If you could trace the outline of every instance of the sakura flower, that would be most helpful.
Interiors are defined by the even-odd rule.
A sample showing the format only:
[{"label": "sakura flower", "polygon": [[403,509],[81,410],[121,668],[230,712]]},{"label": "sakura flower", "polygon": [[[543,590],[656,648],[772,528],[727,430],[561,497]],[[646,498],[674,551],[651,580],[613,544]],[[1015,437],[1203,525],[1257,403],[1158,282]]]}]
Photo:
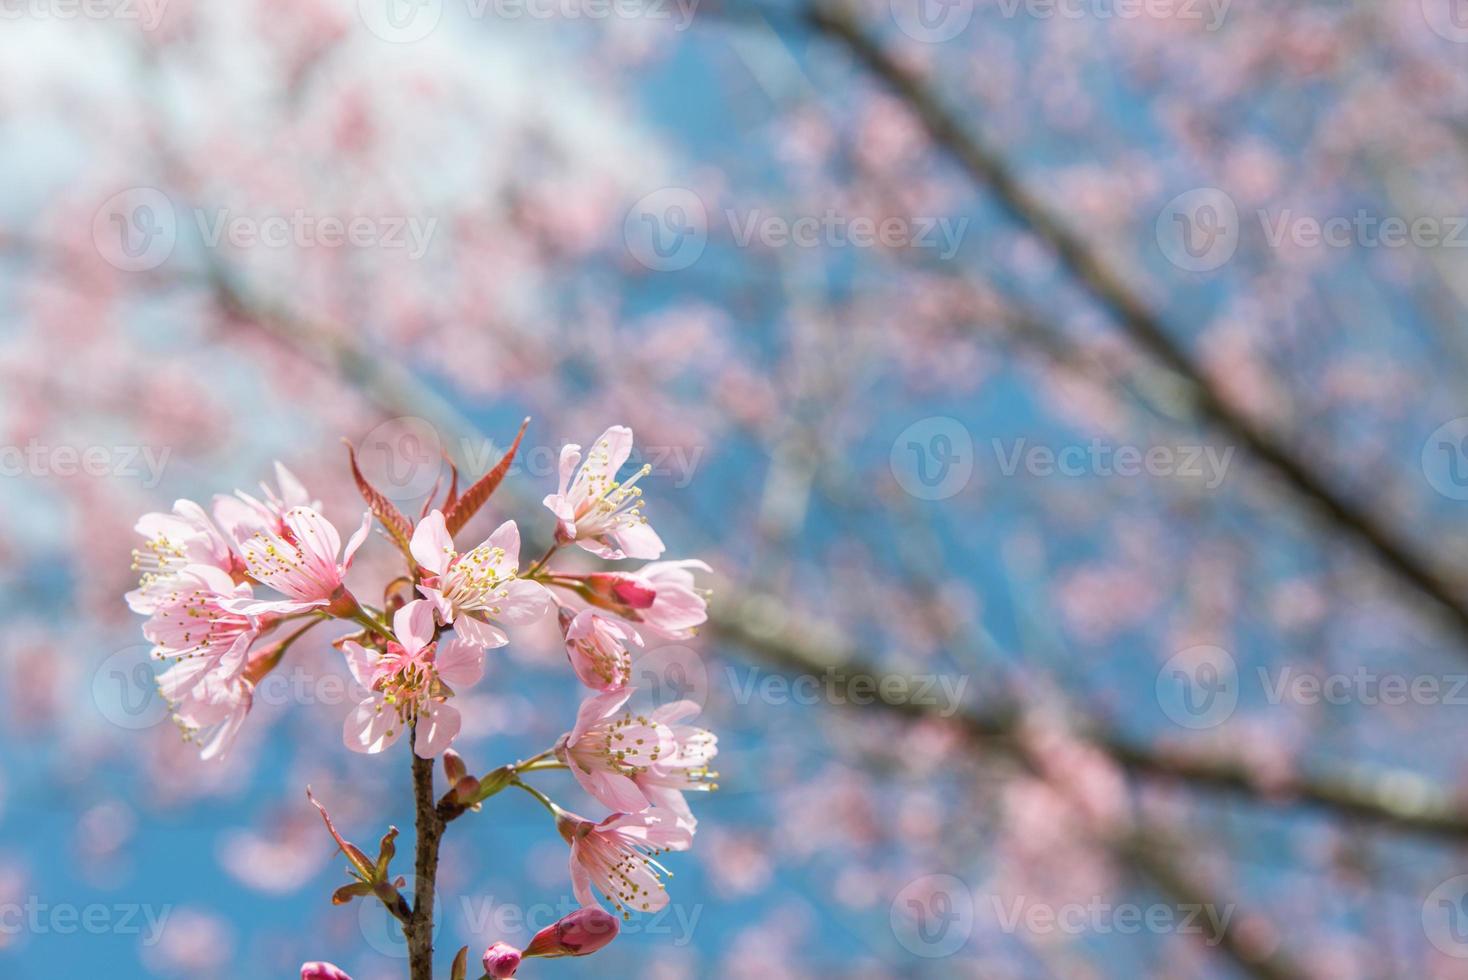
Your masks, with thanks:
[{"label": "sakura flower", "polygon": [[258,499],[242,491],[236,491],[234,496],[218,495],[213,502],[213,510],[216,521],[231,538],[239,541],[262,531],[282,536],[286,530],[285,515],[294,508],[304,508],[315,511],[321,510],[320,502],[312,498],[304,486],[284,465],[277,461],[274,466],[279,491],[274,490],[264,483],[259,484],[265,500]]},{"label": "sakura flower", "polygon": [[701,729],[676,723],[699,711],[695,702],[682,701],[660,707],[647,716],[622,710],[632,693],[631,689],[595,695],[583,702],[573,729],[557,743],[557,756],[587,792],[613,810],[635,813],[653,806],[665,806],[691,828],[695,823],[681,791],[713,789],[707,765],[717,752],[715,736]]},{"label": "sakura flower", "polygon": [[587,608],[572,618],[564,609],[561,615],[568,657],[574,671],[583,684],[595,690],[606,691],[621,690],[631,679],[631,657],[626,644],[644,645],[641,636],[629,625]]},{"label": "sakura flower", "polygon": [[680,723],[698,713],[699,707],[696,702],[684,700],[659,706],[651,714],[650,719],[654,724],[668,728],[672,734],[674,752],[662,755],[652,767],[636,776],[634,781],[652,806],[665,808],[676,814],[685,825],[694,826],[695,820],[683,794],[689,791],[709,791],[717,788],[717,773],[709,770],[709,764],[717,753],[717,737],[705,729]]},{"label": "sakura flower", "polygon": [[672,755],[676,749],[672,731],[646,717],[619,713],[633,692],[629,688],[590,697],[582,703],[573,729],[557,744],[556,754],[586,791],[613,810],[635,813],[647,809],[650,803],[635,781],[636,777],[648,771],[664,755]]},{"label": "sakura flower", "polygon": [[242,665],[246,649],[259,631],[259,621],[250,614],[236,611],[235,605],[250,600],[251,590],[247,584],[236,584],[225,571],[207,565],[190,565],[171,578],[167,592],[154,597],[154,613],[143,629],[144,636],[154,644],[153,655],[160,659],[171,658],[190,662],[190,673],[197,674],[213,671],[225,658]]},{"label": "sakura flower", "polygon": [[668,898],[661,879],[668,871],[655,859],[664,852],[685,850],[691,846],[693,831],[669,812],[651,809],[637,814],[614,813],[598,824],[563,810],[557,811],[557,829],[571,847],[570,866],[574,896],[584,905],[595,906],[593,886],[626,916],[632,911],[656,912],[667,905]]},{"label": "sakura flower", "polygon": [[692,570],[712,571],[702,560],[689,559],[678,561],[655,562],[644,566],[635,573],[623,572],[592,573],[584,578],[592,601],[641,626],[670,639],[687,640],[696,634],[696,628],[707,620],[707,591],[697,588]]},{"label": "sakura flower", "polygon": [[616,475],[632,453],[633,431],[625,426],[614,426],[604,431],[581,466],[581,447],[574,443],[563,447],[560,458],[560,483],[558,492],[545,497],[543,503],[558,518],[557,539],[563,543],[574,541],[587,551],[606,559],[638,558],[655,559],[663,553],[664,545],[656,532],[648,525],[642,512],[641,489],[634,484],[652,468],[645,465],[624,482],[617,482]]},{"label": "sakura flower", "polygon": [[582,956],[592,954],[610,944],[617,936],[620,929],[618,919],[598,907],[585,907],[572,912],[538,932],[524,952],[525,957],[543,957]]},{"label": "sakura flower", "polygon": [[169,704],[175,722],[187,741],[199,743],[200,757],[205,760],[219,758],[226,754],[237,736],[252,706],[254,685],[244,676],[243,670],[231,671],[223,670],[201,675],[189,674],[186,663],[174,666],[159,676],[158,681],[160,693]]},{"label": "sakura flower", "polygon": [[224,537],[201,506],[191,500],[181,499],[175,502],[172,513],[149,513],[140,518],[134,530],[145,538],[144,546],[133,551],[133,570],[140,572],[140,586],[125,597],[133,612],[147,615],[155,611],[159,602],[177,587],[180,574],[189,565],[206,565],[231,573],[244,568]]},{"label": "sakura flower", "polygon": [[283,514],[281,530],[258,530],[239,544],[248,574],[256,580],[284,594],[286,600],[259,600],[237,603],[235,609],[258,614],[268,612],[285,614],[327,606],[347,597],[342,580],[357,550],[367,537],[372,519],[370,512],[364,512],[361,526],[349,541],[338,562],[341,543],[337,530],[315,510],[305,507],[295,507]]},{"label": "sakura flower", "polygon": [[544,617],[551,600],[548,591],[539,583],[517,577],[521,536],[513,520],[501,524],[484,542],[462,556],[456,552],[442,512],[434,510],[416,526],[409,548],[415,560],[432,575],[419,586],[445,625],[452,624],[458,637],[481,648],[500,647],[510,642],[502,626],[524,626]]},{"label": "sakura flower", "polygon": [[375,755],[393,744],[406,728],[418,725],[414,753],[423,758],[435,757],[447,749],[460,730],[462,720],[458,709],[447,703],[455,688],[475,685],[483,673],[483,650],[459,638],[440,646],[436,644],[433,608],[429,600],[416,600],[403,606],[394,616],[395,641],[388,642],[386,652],[369,651],[353,640],[344,641],[342,648],[354,679],[371,694],[349,713],[343,729],[344,743],[351,750]]}]

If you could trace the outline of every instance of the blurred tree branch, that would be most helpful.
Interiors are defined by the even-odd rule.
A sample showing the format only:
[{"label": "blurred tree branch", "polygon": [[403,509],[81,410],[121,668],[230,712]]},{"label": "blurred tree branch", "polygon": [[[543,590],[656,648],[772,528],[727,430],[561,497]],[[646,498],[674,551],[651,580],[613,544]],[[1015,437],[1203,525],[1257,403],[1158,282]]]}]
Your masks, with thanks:
[{"label": "blurred tree branch", "polygon": [[[1131,773],[1227,792],[1270,805],[1299,804],[1399,831],[1458,840],[1468,839],[1468,807],[1454,794],[1413,772],[1368,770],[1316,775],[1298,774],[1293,780],[1260,785],[1243,759],[1186,751],[1159,751],[1097,728],[1082,727],[1076,732]],[[278,341],[307,354],[387,412],[418,415],[462,433],[477,433],[476,424],[415,381],[411,373],[392,361],[365,357],[350,338],[295,318],[283,310],[253,301],[223,274],[210,278],[221,302]],[[881,678],[885,673],[853,651],[808,640],[829,631],[808,623],[797,630],[774,618],[783,605],[770,598],[730,584],[719,590],[721,600],[711,605],[710,629],[716,636],[760,655],[767,663],[779,668],[806,672],[838,667],[846,673]],[[1017,737],[1023,714],[1016,704],[960,712],[951,719],[978,747],[1005,746]],[[911,718],[941,719],[935,706],[877,700],[875,706]],[[508,483],[501,492],[515,493]]]},{"label": "blurred tree branch", "polygon": [[964,126],[938,95],[916,72],[895,60],[847,8],[830,3],[818,3],[806,9],[806,22],[818,33],[837,42],[909,106],[936,144],[948,152],[974,181],[989,188],[1011,216],[1053,250],[1063,266],[1110,315],[1132,341],[1184,380],[1199,414],[1270,467],[1300,499],[1370,551],[1400,582],[1437,603],[1462,637],[1468,638],[1468,601],[1458,576],[1384,524],[1376,515],[1334,489],[1326,477],[1275,434],[1229,403],[1149,305],[1081,238],[1025,187],[1003,156]]},{"label": "blurred tree branch", "polygon": [[[1230,756],[1186,750],[1161,750],[1134,742],[1087,722],[1066,705],[1065,717],[1072,734],[1105,754],[1130,774],[1229,793],[1270,805],[1299,804],[1339,816],[1358,819],[1386,829],[1438,837],[1453,841],[1468,840],[1468,806],[1455,796],[1414,773],[1400,770],[1358,770],[1322,775],[1300,774],[1262,786],[1245,763]],[[881,690],[911,691],[912,684],[881,684],[884,678],[912,679],[880,668],[859,652],[842,647],[834,637],[819,643],[810,638],[830,635],[830,631],[805,622],[797,627],[784,619],[782,600],[729,585],[719,590],[720,602],[711,606],[710,628],[721,638],[750,650],[775,669],[805,673],[839,672],[839,676],[876,678],[874,706],[905,718],[955,725],[978,751],[1016,752],[1023,735],[1022,726],[1030,712],[1011,702],[961,710],[945,718],[942,705],[918,703],[906,697],[883,699]]]},{"label": "blurred tree branch", "polygon": [[[1019,763],[1029,773],[1055,786],[1053,768],[1040,757],[1033,738],[1024,731],[1027,715],[1012,705],[988,711],[962,710],[945,719],[938,704],[927,704],[888,692],[911,691],[910,677],[874,668],[869,660],[833,644],[812,643],[808,637],[821,633],[818,625],[788,623],[781,612],[786,603],[774,596],[747,595],[732,586],[717,590],[724,599],[712,607],[710,625],[717,636],[744,647],[778,669],[804,673],[822,673],[831,678],[832,703],[854,705],[858,681],[873,699],[870,703],[909,721],[924,720],[956,726],[978,756],[1000,756]],[[1170,834],[1158,826],[1097,821],[1099,842],[1121,862],[1137,871],[1178,907],[1220,908],[1215,888],[1197,879],[1176,856],[1186,852]],[[1133,774],[1174,778],[1258,794],[1243,768],[1206,760],[1162,757],[1115,739],[1070,732]],[[1247,916],[1213,917],[1203,926],[1207,943],[1225,951],[1244,972],[1268,980],[1307,976],[1282,949],[1260,950],[1239,927]],[[1311,785],[1303,792],[1322,794],[1312,801],[1330,809],[1353,811],[1354,803],[1362,804],[1362,814],[1376,821],[1398,821],[1372,802]],[[1427,823],[1418,828],[1444,832],[1452,825]],[[1459,837],[1468,829],[1461,821],[1450,832]],[[1412,813],[1404,821],[1420,821],[1424,816]],[[1066,786],[1055,787],[1069,796]]]}]

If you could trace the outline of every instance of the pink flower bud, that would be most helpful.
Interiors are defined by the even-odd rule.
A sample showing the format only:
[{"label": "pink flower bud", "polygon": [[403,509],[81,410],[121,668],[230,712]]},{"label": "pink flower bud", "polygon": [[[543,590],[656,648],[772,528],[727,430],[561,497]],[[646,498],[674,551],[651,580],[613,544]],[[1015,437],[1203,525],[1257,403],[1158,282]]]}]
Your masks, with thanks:
[{"label": "pink flower bud", "polygon": [[619,919],[599,907],[585,907],[571,913],[538,933],[524,952],[524,956],[558,957],[588,955],[605,947],[618,935]]},{"label": "pink flower bud", "polygon": [[332,964],[318,961],[304,963],[301,968],[301,980],[351,980],[351,977],[339,968]]},{"label": "pink flower bud", "polygon": [[630,609],[638,610],[650,608],[653,604],[657,593],[649,583],[624,573],[611,572],[609,573],[593,573],[587,576],[587,583],[594,595],[611,600]]},{"label": "pink flower bud", "polygon": [[486,949],[482,960],[485,972],[489,977],[501,980],[514,977],[522,958],[522,953],[517,949],[500,940]]}]

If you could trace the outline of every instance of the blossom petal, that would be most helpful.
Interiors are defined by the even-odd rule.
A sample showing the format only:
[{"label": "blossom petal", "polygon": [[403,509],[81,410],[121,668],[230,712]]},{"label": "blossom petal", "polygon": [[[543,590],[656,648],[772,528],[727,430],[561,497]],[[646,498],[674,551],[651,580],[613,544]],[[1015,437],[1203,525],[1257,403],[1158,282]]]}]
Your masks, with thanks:
[{"label": "blossom petal", "polygon": [[459,710],[451,705],[439,702],[431,702],[425,711],[419,714],[417,724],[417,733],[414,751],[421,758],[432,758],[442,754],[451,744],[461,729],[462,721]]},{"label": "blossom petal", "polygon": [[421,566],[438,575],[443,575],[448,567],[453,546],[452,538],[447,530],[445,518],[441,511],[435,509],[416,526],[410,544],[410,550],[414,559]]},{"label": "blossom petal", "polygon": [[435,662],[438,675],[455,689],[470,687],[477,683],[482,678],[484,671],[484,655],[483,648],[457,637],[438,647]]}]

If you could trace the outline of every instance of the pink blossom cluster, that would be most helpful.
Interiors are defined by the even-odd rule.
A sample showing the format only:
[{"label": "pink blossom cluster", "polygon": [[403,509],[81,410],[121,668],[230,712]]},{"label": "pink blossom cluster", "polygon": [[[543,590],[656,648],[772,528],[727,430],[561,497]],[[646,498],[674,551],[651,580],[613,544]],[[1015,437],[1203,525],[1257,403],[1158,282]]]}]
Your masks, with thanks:
[{"label": "pink blossom cluster", "polygon": [[[556,520],[549,547],[539,559],[522,568],[520,527],[507,519],[476,545],[462,550],[454,537],[497,488],[519,447],[519,436],[496,468],[460,494],[457,471],[441,501],[436,487],[413,522],[350,466],[368,508],[347,544],[300,481],[278,463],[275,487],[215,497],[210,507],[180,499],[169,513],[147,513],[135,526],[145,543],[134,552],[140,582],[126,597],[132,610],[148,617],[143,629],[156,657],[172,664],[157,679],[178,726],[208,760],[226,755],[250,713],[253,690],[305,632],[324,623],[350,624],[351,631],[333,640],[361,694],[343,722],[343,742],[352,752],[379,754],[409,733],[414,756],[441,759],[451,787],[438,806],[457,817],[511,784],[531,794],[547,808],[569,848],[572,890],[583,908],[537,936],[524,951],[499,942],[484,953],[486,976],[512,977],[522,958],[593,953],[616,936],[616,919],[600,909],[597,893],[620,913],[655,912],[668,903],[660,854],[689,849],[697,823],[684,794],[712,789],[716,737],[689,723],[700,707],[689,700],[634,711],[633,654],[654,638],[687,639],[707,619],[706,592],[694,583],[701,560],[663,561],[664,543],[645,518],[639,480],[649,468],[618,479],[634,448],[631,429],[614,425],[584,454],[576,444],[562,448],[558,490],[543,499]],[[555,610],[573,676],[588,691],[569,731],[538,755],[476,777],[450,748],[464,723],[457,695],[481,680],[487,651],[510,644],[512,632],[543,620]],[[383,588],[380,606],[364,601],[345,581],[375,522],[402,553],[406,570]],[[340,836],[326,817],[327,827],[353,865],[356,880],[337,892],[337,900],[374,895],[392,910],[407,906],[388,870],[396,831],[389,832],[376,863]],[[535,772],[563,769],[612,814],[594,821],[566,810],[523,780]],[[572,544],[604,560],[643,559],[636,570],[569,571],[552,567],[556,556]],[[302,977],[344,977],[329,963],[303,965]]]}]

